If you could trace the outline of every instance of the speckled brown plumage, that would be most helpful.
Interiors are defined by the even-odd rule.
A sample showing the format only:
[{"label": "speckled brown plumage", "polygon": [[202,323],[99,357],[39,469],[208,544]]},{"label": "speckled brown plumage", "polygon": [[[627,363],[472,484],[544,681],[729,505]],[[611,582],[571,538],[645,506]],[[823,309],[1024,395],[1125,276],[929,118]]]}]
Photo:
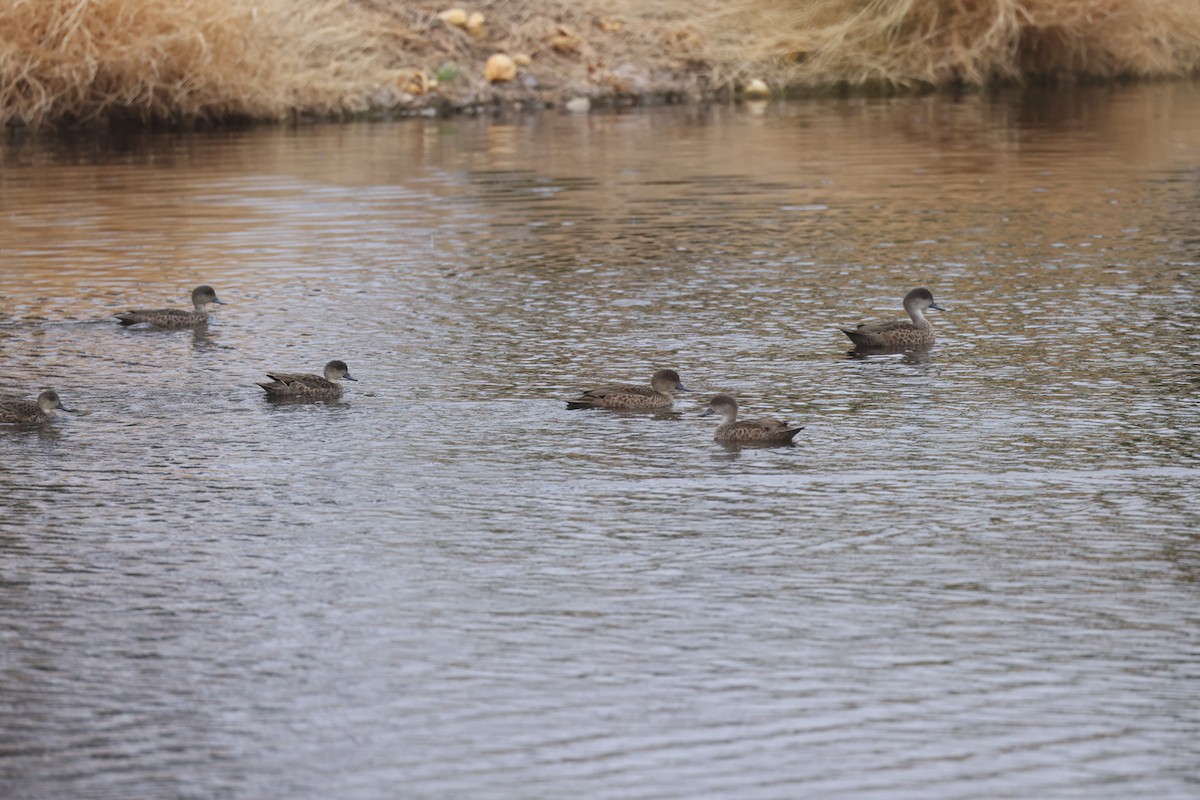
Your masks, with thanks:
[{"label": "speckled brown plumage", "polygon": [[714,433],[714,439],[721,444],[733,446],[775,446],[791,444],[794,437],[804,426],[792,426],[788,423],[768,417],[751,420],[737,421],[738,407],[736,400],[728,395],[720,394],[713,397],[708,408],[701,416],[717,414],[722,416],[723,420]]},{"label": "speckled brown plumage", "polygon": [[912,321],[892,320],[861,324],[854,328],[841,329],[852,341],[856,347],[870,349],[899,349],[927,347],[933,344],[935,339],[933,329],[923,312],[927,309],[946,310],[938,305],[927,288],[918,288],[909,292],[902,302]]},{"label": "speckled brown plumage", "polygon": [[223,304],[211,286],[203,285],[193,290],[191,297],[194,307],[192,311],[181,309],[145,309],[133,310],[115,315],[122,325],[126,326],[144,323],[156,328],[165,329],[178,329],[193,328],[207,321],[209,317],[206,308],[208,303]]},{"label": "speckled brown plumage", "polygon": [[337,359],[325,364],[323,377],[311,374],[273,372],[267,373],[271,383],[259,383],[269,396],[276,397],[318,399],[335,399],[341,396],[343,387],[335,381],[343,378],[347,380],[356,381],[349,373],[346,363]]},{"label": "speckled brown plumage", "polygon": [[643,386],[623,384],[612,384],[585,391],[578,397],[567,401],[567,409],[653,410],[670,407],[673,402],[672,391],[688,391],[683,386],[677,373],[669,369],[660,369],[654,373],[649,386]]},{"label": "speckled brown plumage", "polygon": [[62,404],[56,392],[52,390],[46,390],[41,393],[35,401],[17,400],[0,402],[0,423],[35,423],[47,420],[54,416],[56,410],[71,411]]}]

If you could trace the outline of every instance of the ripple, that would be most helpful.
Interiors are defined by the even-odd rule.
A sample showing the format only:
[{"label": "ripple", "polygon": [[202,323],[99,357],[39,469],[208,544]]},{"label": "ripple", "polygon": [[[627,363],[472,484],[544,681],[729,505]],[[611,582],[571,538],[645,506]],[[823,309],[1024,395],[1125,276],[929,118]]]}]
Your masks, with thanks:
[{"label": "ripple", "polygon": [[[815,102],[751,120],[735,109],[375,125],[161,139],[144,155],[35,160],[6,169],[1,240],[9,272],[0,324],[0,393],[27,397],[52,384],[78,412],[35,430],[0,430],[0,579],[5,604],[0,783],[6,797],[255,796],[375,798],[401,784],[412,797],[778,798],[1191,797],[1197,756],[1197,548],[1196,279],[1178,244],[1193,240],[1195,91],[1150,85],[1091,95],[1078,121],[1046,127],[1033,109],[998,98]],[[896,313],[904,290],[926,283],[952,311],[935,318],[939,343],[927,354],[849,358],[840,325]],[[657,367],[675,367],[691,389],[666,416],[567,411],[565,398],[600,381],[644,382]],[[735,393],[747,415],[775,414],[807,425],[794,448],[726,452],[700,414],[714,392]],[[130,304],[179,305],[199,282],[213,283],[227,302],[203,333],[123,331],[108,316]],[[268,370],[313,371],[344,358],[359,379],[337,404],[271,405],[254,384]]]}]

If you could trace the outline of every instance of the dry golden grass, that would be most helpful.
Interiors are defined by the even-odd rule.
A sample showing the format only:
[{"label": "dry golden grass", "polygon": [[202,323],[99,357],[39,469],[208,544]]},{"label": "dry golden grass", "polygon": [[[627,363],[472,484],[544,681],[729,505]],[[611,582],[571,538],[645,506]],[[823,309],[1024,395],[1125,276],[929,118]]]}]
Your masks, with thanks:
[{"label": "dry golden grass", "polygon": [[1182,76],[1200,70],[1200,3],[1195,0],[790,0],[736,0],[705,19],[712,40],[709,52],[719,61],[734,63],[741,74],[766,73],[778,84],[812,87],[831,84],[905,87],[959,85],[979,86],[998,81]]},{"label": "dry golden grass", "polygon": [[[428,105],[458,107],[513,101],[557,104],[579,94],[603,101],[721,92],[749,78],[766,78],[778,88],[875,85],[918,87],[1055,77],[1175,76],[1200,68],[1200,0],[708,0],[482,0],[463,9],[483,12],[485,24],[473,30],[452,26],[438,15],[455,3],[432,0],[0,0],[0,123],[33,127],[117,120],[167,124],[240,118],[277,119],[293,115],[331,116]],[[520,57],[518,74],[508,83],[488,83],[483,64],[496,52]]]},{"label": "dry golden grass", "polygon": [[392,60],[377,43],[391,25],[385,17],[346,0],[26,0],[0,2],[0,123],[30,125],[122,118],[143,122],[175,122],[235,118],[274,119],[298,110],[320,115],[360,111],[376,100],[383,105],[414,71],[390,68]]}]

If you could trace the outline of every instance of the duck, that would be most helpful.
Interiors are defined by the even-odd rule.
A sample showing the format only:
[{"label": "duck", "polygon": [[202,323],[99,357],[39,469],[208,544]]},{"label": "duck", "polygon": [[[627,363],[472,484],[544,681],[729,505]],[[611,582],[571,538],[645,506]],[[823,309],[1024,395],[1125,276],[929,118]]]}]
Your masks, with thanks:
[{"label": "duck", "polygon": [[258,383],[270,397],[320,399],[336,399],[342,395],[343,388],[337,381],[341,379],[358,381],[349,374],[349,368],[343,360],[332,360],[325,365],[323,375],[275,372],[267,372],[270,383]]},{"label": "duck", "polygon": [[673,404],[672,391],[688,391],[682,384],[678,373],[671,369],[660,369],[652,374],[649,386],[622,384],[611,384],[584,391],[576,398],[567,401],[567,409],[650,410],[668,408]]},{"label": "duck", "polygon": [[841,328],[857,348],[872,349],[895,349],[927,347],[933,344],[935,339],[932,326],[924,314],[926,309],[947,310],[938,305],[929,289],[922,287],[909,291],[903,299],[903,306],[912,321],[890,320],[860,324],[854,328]]},{"label": "duck", "polygon": [[0,402],[0,423],[34,423],[46,421],[55,415],[56,410],[72,412],[63,405],[59,396],[54,390],[47,390],[40,393],[36,400],[13,400]]},{"label": "duck", "polygon": [[121,325],[126,326],[144,323],[159,329],[178,329],[193,328],[208,322],[207,304],[212,303],[220,305],[226,304],[219,299],[211,286],[201,285],[192,290],[191,297],[194,310],[190,311],[182,309],[145,309],[133,310],[115,315]]},{"label": "duck", "polygon": [[735,446],[778,446],[791,444],[794,437],[805,426],[792,426],[788,423],[769,417],[750,420],[737,421],[738,403],[732,396],[725,394],[717,394],[710,401],[708,409],[698,416],[720,415],[724,419],[716,429],[714,439],[721,444]]}]

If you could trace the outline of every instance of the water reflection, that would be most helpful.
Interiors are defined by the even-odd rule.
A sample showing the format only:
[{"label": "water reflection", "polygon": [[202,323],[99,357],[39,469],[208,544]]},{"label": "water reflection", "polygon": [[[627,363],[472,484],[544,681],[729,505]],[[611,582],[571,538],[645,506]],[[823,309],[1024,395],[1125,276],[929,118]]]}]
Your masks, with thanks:
[{"label": "water reflection", "polygon": [[[370,798],[400,783],[422,796],[593,794],[626,797],[922,796],[1190,796],[1200,712],[1186,698],[1200,676],[1193,653],[1198,467],[1195,164],[1200,153],[1200,88],[1168,84],[1045,96],[812,102],[759,109],[695,108],[628,114],[299,128],[111,141],[7,144],[0,150],[0,243],[10,279],[0,291],[0,391],[23,396],[51,384],[84,413],[31,431],[0,431],[0,546],[7,574],[2,632],[10,643],[0,706],[12,742],[0,762],[13,796],[206,795]],[[929,351],[846,353],[846,309],[892,309],[900,293],[923,284],[955,300]],[[642,375],[659,363],[677,368],[693,391],[655,414],[568,411],[563,404],[591,379]],[[807,426],[792,447],[725,451],[698,412],[715,392]],[[230,303],[192,333],[121,330],[110,317],[132,297],[181,297],[207,282]],[[274,364],[322,364],[332,353],[348,359],[360,379],[338,403],[273,404],[256,384]]]},{"label": "water reflection", "polygon": [[313,405],[322,405],[334,408],[347,408],[350,404],[348,398],[344,397],[338,398],[331,398],[302,396],[268,395],[264,394],[262,399],[268,403],[281,406],[298,405],[304,406]]},{"label": "water reflection", "polygon": [[[0,435],[12,437],[16,440],[20,437],[35,437],[42,444],[57,442],[61,436],[57,426],[60,422],[60,416],[56,415],[53,419],[37,423],[0,423]],[[5,441],[14,441],[10,439]]]},{"label": "water reflection", "polygon": [[897,347],[870,347],[866,348],[854,347],[847,351],[845,355],[847,359],[861,361],[869,360],[875,357],[882,357],[899,356],[898,361],[905,364],[924,364],[929,362],[932,357],[933,346],[919,348]]}]

